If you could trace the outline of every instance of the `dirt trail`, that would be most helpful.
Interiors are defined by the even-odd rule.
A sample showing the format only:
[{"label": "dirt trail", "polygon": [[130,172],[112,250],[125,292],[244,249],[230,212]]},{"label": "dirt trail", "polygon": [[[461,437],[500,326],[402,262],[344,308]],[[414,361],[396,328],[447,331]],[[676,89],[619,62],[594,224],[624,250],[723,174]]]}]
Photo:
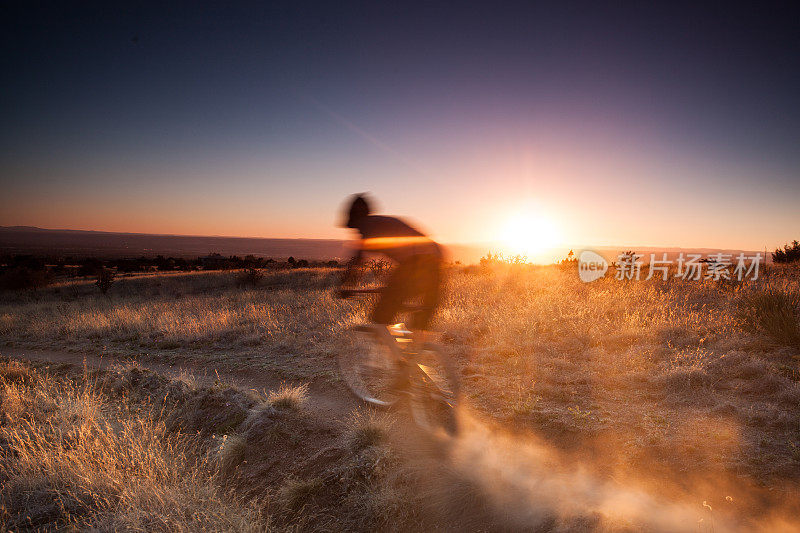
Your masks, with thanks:
[{"label": "dirt trail", "polygon": [[[139,366],[168,377],[174,378],[183,373],[191,375],[201,384],[208,385],[218,380],[223,383],[246,389],[269,390],[276,389],[285,383],[296,385],[302,382],[283,379],[265,372],[216,370],[213,366],[196,363],[177,364],[173,365],[139,359],[53,350],[42,350],[7,347],[0,349],[0,355],[12,358],[40,362],[65,363],[80,365],[86,364],[89,368],[98,369],[106,368],[117,364],[135,361]],[[343,418],[360,405],[347,391],[328,384],[310,382],[309,387],[309,400],[310,411],[324,418],[333,419]]]}]

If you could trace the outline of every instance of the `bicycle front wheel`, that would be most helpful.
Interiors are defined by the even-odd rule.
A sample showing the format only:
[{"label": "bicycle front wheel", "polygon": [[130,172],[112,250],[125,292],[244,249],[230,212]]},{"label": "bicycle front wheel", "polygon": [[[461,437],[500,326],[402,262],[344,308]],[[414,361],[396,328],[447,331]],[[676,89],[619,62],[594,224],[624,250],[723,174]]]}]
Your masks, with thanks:
[{"label": "bicycle front wheel", "polygon": [[430,430],[442,429],[451,436],[458,433],[458,424],[456,408],[460,393],[460,382],[455,362],[437,346],[433,344],[427,344],[421,352],[415,355],[414,359],[415,365],[411,406],[411,413],[416,423],[420,426]]},{"label": "bicycle front wheel", "polygon": [[379,407],[389,407],[398,401],[398,384],[401,378],[398,363],[391,347],[385,345],[381,339],[377,338],[374,332],[368,327],[357,327],[352,330],[348,344],[339,354],[338,359],[340,374],[344,382],[352,393],[361,400]]}]

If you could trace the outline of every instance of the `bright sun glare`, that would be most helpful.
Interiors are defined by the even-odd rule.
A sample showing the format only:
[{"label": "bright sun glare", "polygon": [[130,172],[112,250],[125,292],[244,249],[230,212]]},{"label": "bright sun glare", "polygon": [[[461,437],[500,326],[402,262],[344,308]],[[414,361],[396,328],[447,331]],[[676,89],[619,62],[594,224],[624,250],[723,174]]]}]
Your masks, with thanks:
[{"label": "bright sun glare", "polygon": [[522,213],[511,217],[507,222],[502,232],[502,242],[509,253],[523,255],[532,260],[540,258],[542,254],[558,245],[560,241],[560,233],[557,226],[548,218],[544,216],[526,213]]}]

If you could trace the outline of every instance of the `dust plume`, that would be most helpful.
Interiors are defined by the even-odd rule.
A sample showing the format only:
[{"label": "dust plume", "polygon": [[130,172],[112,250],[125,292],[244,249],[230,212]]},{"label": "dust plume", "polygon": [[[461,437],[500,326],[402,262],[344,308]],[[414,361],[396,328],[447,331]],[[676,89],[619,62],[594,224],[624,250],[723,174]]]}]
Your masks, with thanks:
[{"label": "dust plume", "polygon": [[[740,481],[735,497],[723,497],[724,507],[702,498],[705,488],[687,491],[678,489],[676,480],[666,480],[657,488],[631,478],[630,473],[617,475],[603,470],[603,463],[613,451],[594,459],[562,451],[532,434],[512,434],[463,412],[461,416],[463,428],[459,436],[453,439],[413,446],[404,438],[406,451],[416,455],[416,468],[423,473],[417,476],[417,495],[433,513],[439,513],[437,520],[452,525],[454,520],[462,527],[491,530],[562,531],[654,531],[659,532],[798,531],[800,524],[792,517],[785,502],[765,501],[764,494]],[[759,512],[753,505],[740,504],[740,499],[750,499],[762,506]],[[730,485],[729,480],[721,480],[716,492]],[[428,456],[427,461],[420,458],[420,454]],[[768,511],[777,508],[782,512]]]}]

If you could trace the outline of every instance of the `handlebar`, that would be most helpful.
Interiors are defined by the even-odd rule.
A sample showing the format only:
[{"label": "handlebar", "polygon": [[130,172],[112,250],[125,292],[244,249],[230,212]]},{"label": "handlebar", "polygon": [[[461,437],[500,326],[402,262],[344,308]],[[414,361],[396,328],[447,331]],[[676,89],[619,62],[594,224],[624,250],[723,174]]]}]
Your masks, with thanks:
[{"label": "handlebar", "polygon": [[383,290],[382,286],[377,288],[355,289],[344,289],[340,291],[340,293],[344,299],[350,296],[353,296],[369,294],[380,294]]},{"label": "handlebar", "polygon": [[[383,292],[384,288],[382,287],[374,287],[376,288],[354,289],[347,289],[339,291],[340,296],[345,299],[352,296],[375,294],[379,294]],[[400,306],[400,311],[405,312],[419,312],[429,310],[429,307],[424,305],[404,304]]]},{"label": "handlebar", "polygon": [[339,298],[350,298],[354,296],[363,296],[369,294],[379,294],[383,292],[383,287],[376,287],[368,289],[343,289],[339,290]]}]

